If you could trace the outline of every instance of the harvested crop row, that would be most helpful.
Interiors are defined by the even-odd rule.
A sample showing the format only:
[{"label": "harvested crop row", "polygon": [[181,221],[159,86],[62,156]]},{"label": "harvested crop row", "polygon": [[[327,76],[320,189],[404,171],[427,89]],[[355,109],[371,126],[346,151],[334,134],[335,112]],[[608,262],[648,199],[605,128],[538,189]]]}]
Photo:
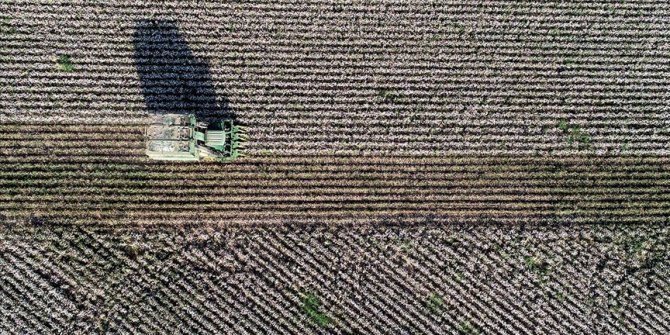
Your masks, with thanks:
[{"label": "harvested crop row", "polygon": [[543,187],[512,186],[504,188],[486,187],[474,187],[465,189],[455,188],[407,186],[379,187],[372,188],[366,187],[334,186],[318,189],[309,189],[297,187],[268,188],[261,191],[251,188],[247,189],[230,187],[230,189],[222,188],[210,191],[193,191],[185,190],[177,185],[164,186],[160,190],[152,188],[128,188],[88,185],[85,187],[77,187],[67,186],[44,189],[28,189],[16,188],[0,193],[0,198],[8,199],[17,195],[46,196],[57,194],[64,197],[73,196],[80,196],[84,198],[92,195],[114,197],[134,197],[138,199],[148,199],[169,194],[170,197],[182,197],[187,195],[199,199],[209,198],[220,201],[233,192],[237,198],[242,195],[260,197],[283,195],[288,197],[297,195],[306,196],[320,196],[329,195],[350,196],[389,196],[401,194],[411,194],[415,197],[431,197],[443,195],[459,195],[466,196],[483,195],[504,197],[505,196],[522,196],[529,199],[535,196],[563,197],[575,199],[587,199],[595,197],[625,197],[630,200],[643,195],[656,199],[664,199],[670,196],[665,194],[659,194],[660,187],[629,187],[625,189],[613,188],[570,189],[559,187]]},{"label": "harvested crop row", "polygon": [[335,203],[347,204],[354,203],[365,203],[374,204],[387,203],[394,207],[401,206],[410,206],[415,203],[438,204],[444,203],[455,204],[471,202],[474,207],[478,203],[490,203],[491,205],[516,202],[549,204],[558,200],[571,203],[619,203],[638,204],[651,207],[665,204],[670,208],[670,194],[657,194],[658,190],[648,189],[643,192],[610,194],[604,190],[589,193],[583,192],[572,193],[565,190],[553,193],[551,188],[548,192],[530,192],[518,191],[514,192],[486,193],[474,191],[470,192],[452,192],[409,193],[395,192],[379,193],[372,191],[355,193],[344,190],[306,194],[298,193],[294,195],[277,192],[244,192],[239,194],[229,191],[222,194],[185,194],[165,192],[161,194],[95,194],[59,192],[39,194],[0,194],[0,203],[19,203],[23,206],[28,204],[50,203],[57,207],[60,202],[68,202],[73,205],[82,207],[88,204],[96,204],[107,203],[125,207],[129,204],[145,204],[149,207],[154,204],[188,204],[193,207],[227,205],[236,207],[240,204],[258,204],[260,208],[265,203],[309,204],[320,203],[326,204]]},{"label": "harvested crop row", "polygon": [[[378,224],[396,224],[405,219],[410,218],[417,219],[407,221],[418,225],[439,223],[439,221],[434,221],[430,211],[390,211],[381,216],[375,211],[358,210],[353,212],[331,211],[314,212],[309,215],[295,211],[253,212],[239,213],[234,211],[213,213],[204,217],[197,213],[172,212],[168,213],[150,213],[126,212],[121,210],[105,211],[89,210],[68,212],[68,218],[63,220],[63,214],[46,211],[13,210],[7,219],[29,218],[28,223],[59,222],[77,224],[89,224],[121,223],[121,227],[140,225],[154,226],[163,225],[204,224],[220,224],[224,221],[226,225],[238,227],[252,227],[268,225],[277,225],[293,222],[300,224],[320,225],[326,222],[336,225],[352,226],[360,223],[362,218],[373,221]],[[475,225],[488,224],[524,223],[535,222],[544,224],[551,223],[558,223],[578,225],[582,224],[605,223],[630,224],[634,225],[663,223],[667,221],[667,214],[663,211],[629,211],[623,210],[605,215],[598,210],[580,211],[569,209],[553,210],[533,212],[488,210],[484,211],[443,211],[441,216]]]},{"label": "harvested crop row", "polygon": [[[157,170],[178,170],[182,169],[196,171],[236,171],[240,169],[247,169],[261,164],[303,166],[319,166],[326,169],[332,169],[345,168],[349,166],[387,167],[400,166],[428,169],[458,170],[463,168],[472,169],[489,169],[489,166],[506,167],[517,169],[521,167],[532,170],[538,168],[569,167],[575,169],[588,168],[595,166],[605,170],[609,169],[624,170],[631,168],[636,170],[645,168],[667,169],[666,165],[670,162],[670,156],[636,155],[604,156],[536,156],[514,155],[455,155],[451,156],[421,155],[392,155],[388,156],[374,155],[337,155],[325,153],[321,155],[289,155],[278,153],[243,157],[245,164],[218,165],[214,164],[171,164],[163,162],[147,160],[144,156],[139,156],[129,160],[126,165],[118,165],[119,168],[133,166],[137,167],[139,163]],[[7,166],[33,165],[48,168],[62,166],[71,166],[76,163],[44,164],[29,162],[7,164]],[[101,165],[86,165],[90,166],[103,166]]]},{"label": "harvested crop row", "polygon": [[[35,164],[9,163],[1,167],[0,172],[3,176],[27,176],[54,177],[58,175],[66,177],[80,176],[84,173],[92,178],[104,176],[111,177],[138,177],[158,179],[179,173],[183,178],[192,179],[200,178],[209,179],[216,178],[216,172],[230,174],[268,172],[295,175],[297,166],[303,169],[300,173],[356,172],[361,173],[433,173],[454,174],[515,173],[522,172],[534,174],[544,172],[548,174],[557,173],[594,177],[621,176],[647,176],[652,173],[663,175],[668,170],[660,161],[620,166],[609,166],[596,168],[597,162],[582,165],[564,164],[547,160],[545,163],[529,161],[526,166],[516,162],[492,164],[468,165],[442,162],[442,165],[426,165],[398,164],[350,163],[345,167],[320,164],[316,162],[309,164],[305,162],[290,162],[280,163],[275,160],[266,160],[262,161],[248,161],[248,165],[229,165],[226,169],[207,165],[159,165],[130,162],[110,166],[103,163],[80,164],[76,163]],[[331,160],[334,164],[341,163],[336,160]],[[211,174],[211,178],[206,175]]]},{"label": "harvested crop row", "polygon": [[[455,188],[489,189],[491,191],[507,187],[509,189],[520,186],[532,190],[547,189],[559,193],[566,193],[562,189],[573,190],[575,194],[586,194],[586,190],[591,190],[595,194],[609,193],[622,194],[628,194],[629,189],[636,190],[643,187],[650,193],[663,192],[670,186],[670,182],[655,179],[594,181],[586,182],[573,180],[560,183],[553,180],[546,181],[528,180],[499,181],[482,179],[466,180],[457,180],[417,181],[410,179],[403,179],[387,181],[383,179],[369,180],[356,180],[344,181],[337,179],[311,179],[288,181],[283,181],[279,178],[265,178],[261,180],[244,180],[228,184],[229,192],[233,192],[237,189],[246,189],[248,194],[255,190],[259,192],[269,189],[304,189],[311,188],[315,193],[325,189],[351,187],[373,189],[397,188],[399,191],[406,187],[414,186],[433,190]],[[145,180],[135,181],[122,179],[116,180],[83,178],[79,179],[65,179],[61,182],[47,181],[2,181],[1,185],[6,189],[2,193],[11,194],[29,193],[35,189],[40,189],[57,191],[63,188],[78,184],[98,188],[113,187],[118,189],[141,188],[151,188],[171,190],[183,185],[184,181],[155,181]],[[201,182],[188,180],[191,186],[201,188],[219,188],[219,190],[226,190],[218,180],[214,180]],[[17,191],[22,188],[29,188],[27,192]],[[38,195],[44,191],[37,191]]]},{"label": "harvested crop row", "polygon": [[[36,223],[57,222],[69,224],[89,224],[94,223],[126,226],[133,224],[152,226],[158,224],[176,225],[191,224],[219,224],[223,222],[232,226],[250,226],[279,225],[288,222],[298,222],[318,225],[324,222],[335,225],[355,225],[365,219],[380,219],[377,224],[397,224],[400,217],[410,217],[423,218],[417,224],[433,223],[429,220],[436,212],[429,210],[390,210],[380,214],[379,210],[356,209],[351,211],[332,210],[328,211],[300,211],[295,209],[266,211],[250,211],[242,213],[235,211],[222,211],[205,214],[184,212],[160,212],[144,213],[135,211],[113,210],[103,211],[93,208],[85,210],[75,210],[64,212],[55,212],[51,210],[32,210],[16,209],[3,214],[9,222],[19,221]],[[547,210],[536,209],[529,210],[441,210],[440,216],[461,220],[473,225],[500,223],[526,223],[530,221],[546,224],[560,223],[573,225],[601,223],[610,223],[639,225],[644,224],[662,224],[667,221],[668,211],[664,209],[658,210],[622,209],[607,211],[598,208],[589,210],[569,208],[551,208]]]}]

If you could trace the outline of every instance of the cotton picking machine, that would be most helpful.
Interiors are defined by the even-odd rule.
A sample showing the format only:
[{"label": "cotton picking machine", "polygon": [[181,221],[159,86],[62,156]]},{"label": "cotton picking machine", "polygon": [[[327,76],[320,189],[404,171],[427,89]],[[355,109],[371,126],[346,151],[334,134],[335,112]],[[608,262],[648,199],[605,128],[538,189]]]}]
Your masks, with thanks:
[{"label": "cotton picking machine", "polygon": [[146,130],[146,153],[151,159],[173,161],[201,161],[230,162],[243,155],[242,144],[246,139],[243,127],[234,124],[233,120],[227,119],[208,123],[198,120],[195,115],[166,114],[154,117]]}]

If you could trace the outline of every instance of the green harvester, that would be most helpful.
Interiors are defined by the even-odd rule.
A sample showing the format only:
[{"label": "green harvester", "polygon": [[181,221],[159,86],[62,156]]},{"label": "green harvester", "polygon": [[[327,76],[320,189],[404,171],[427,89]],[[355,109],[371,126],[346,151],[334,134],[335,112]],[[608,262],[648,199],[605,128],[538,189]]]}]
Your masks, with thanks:
[{"label": "green harvester", "polygon": [[171,161],[201,161],[230,162],[243,155],[242,150],[242,143],[247,139],[242,127],[234,124],[233,120],[222,120],[209,123],[197,120],[195,115],[166,114],[154,117],[146,130],[146,153],[151,159]]}]

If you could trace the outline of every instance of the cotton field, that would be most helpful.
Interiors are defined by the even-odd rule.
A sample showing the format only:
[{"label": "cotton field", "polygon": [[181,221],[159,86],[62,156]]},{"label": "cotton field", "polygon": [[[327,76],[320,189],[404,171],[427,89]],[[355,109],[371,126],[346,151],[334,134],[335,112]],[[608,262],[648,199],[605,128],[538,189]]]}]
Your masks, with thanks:
[{"label": "cotton field", "polygon": [[[9,334],[537,334],[670,334],[667,292],[670,197],[670,1],[460,1],[342,0],[164,1],[0,0],[0,334]],[[165,115],[188,115],[191,128],[225,120],[245,130],[244,156],[227,163],[160,161],[147,155],[147,125]],[[184,127],[177,133],[192,136],[177,147],[190,149],[213,138]],[[231,148],[221,127],[212,133]]]}]

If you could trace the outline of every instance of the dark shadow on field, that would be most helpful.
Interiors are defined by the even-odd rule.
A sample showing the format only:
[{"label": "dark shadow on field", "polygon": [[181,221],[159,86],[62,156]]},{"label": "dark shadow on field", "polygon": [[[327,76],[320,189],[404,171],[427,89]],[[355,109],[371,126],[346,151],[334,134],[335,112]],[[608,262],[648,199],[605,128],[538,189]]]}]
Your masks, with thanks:
[{"label": "dark shadow on field", "polygon": [[227,97],[217,97],[212,79],[212,75],[208,60],[195,58],[190,46],[181,33],[178,26],[174,22],[157,20],[143,20],[136,23],[134,37],[134,60],[141,83],[141,89],[150,114],[166,114],[170,113],[187,114],[193,113],[200,118],[206,120],[217,118],[237,119],[229,108]]}]

